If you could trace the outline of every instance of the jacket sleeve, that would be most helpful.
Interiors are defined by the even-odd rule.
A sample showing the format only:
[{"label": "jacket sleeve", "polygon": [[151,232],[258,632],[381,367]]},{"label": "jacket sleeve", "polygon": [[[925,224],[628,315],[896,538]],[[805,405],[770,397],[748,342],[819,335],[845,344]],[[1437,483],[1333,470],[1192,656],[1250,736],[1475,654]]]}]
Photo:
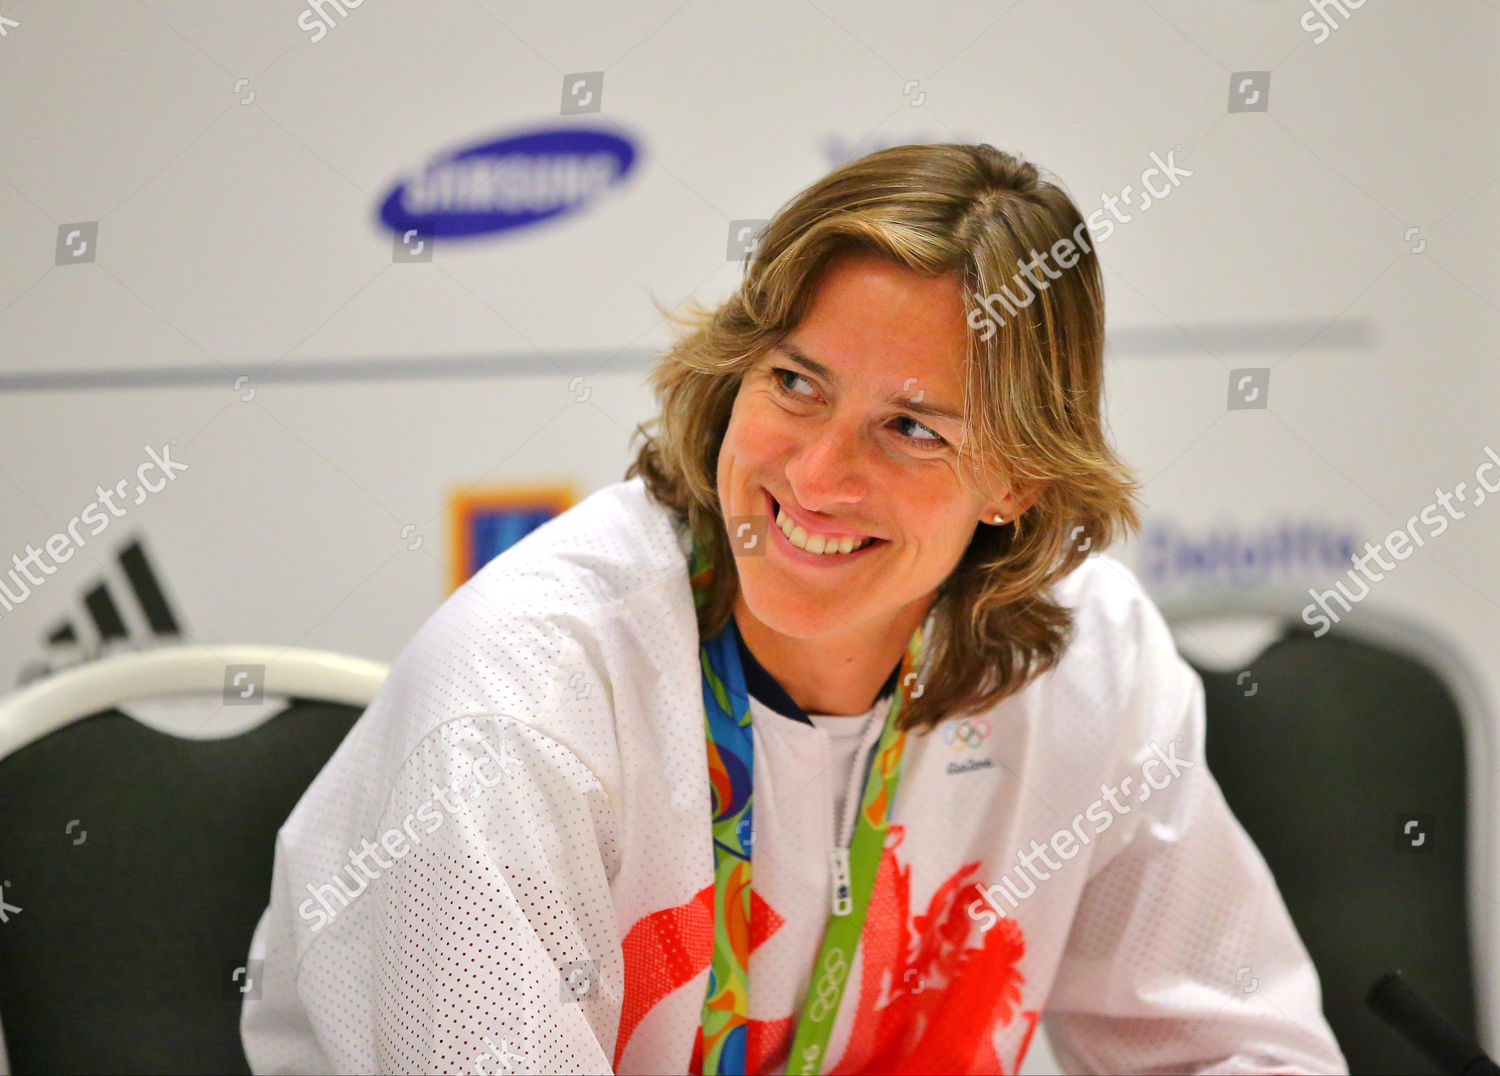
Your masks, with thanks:
[{"label": "jacket sleeve", "polygon": [[1126,722],[1139,742],[1125,745],[1119,800],[1132,837],[1085,884],[1048,1002],[1044,1023],[1056,1056],[1066,1071],[1084,1073],[1348,1073],[1346,1064],[1322,1012],[1319,980],[1263,858],[1229,808],[1204,759],[1204,691],[1200,678],[1179,654],[1155,608],[1144,631],[1141,669]]},{"label": "jacket sleeve", "polygon": [[[350,863],[363,861],[368,889],[357,886],[351,864],[339,890],[319,888],[333,878],[277,878],[270,915],[298,904],[300,917],[318,925],[283,992],[294,992],[330,1072],[609,1073],[624,984],[621,945],[609,883],[617,866],[615,816],[604,787],[570,749],[524,722],[503,716],[472,716],[445,722],[417,744],[398,772],[378,826],[351,847]],[[274,1033],[273,1013],[253,1018],[246,1005],[246,1043],[255,1018]],[[271,1071],[269,1058],[250,1057],[254,1072]],[[277,977],[268,966],[264,989],[275,991]]]}]

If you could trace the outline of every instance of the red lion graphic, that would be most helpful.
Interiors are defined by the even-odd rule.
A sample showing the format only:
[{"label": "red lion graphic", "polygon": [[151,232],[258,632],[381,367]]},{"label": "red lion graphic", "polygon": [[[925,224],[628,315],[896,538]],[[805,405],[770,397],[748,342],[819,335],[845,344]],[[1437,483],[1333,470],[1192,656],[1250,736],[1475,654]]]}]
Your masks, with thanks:
[{"label": "red lion graphic", "polygon": [[[892,824],[881,856],[865,928],[857,1008],[847,1050],[830,1076],[876,1073],[1013,1073],[1019,1070],[1041,1013],[1031,1009],[1018,1013],[1027,1023],[1019,1049],[1009,1068],[994,1050],[994,1030],[1011,1024],[1022,1004],[1022,975],[1017,966],[1026,949],[1022,931],[1014,918],[1002,917],[983,936],[982,945],[964,946],[973,925],[965,910],[984,890],[971,876],[980,862],[964,864],[936,890],[924,914],[910,916],[910,871],[894,854],[903,837],[903,827]],[[614,1056],[615,1068],[640,1020],[657,1002],[707,969],[712,955],[712,886],[706,887],[684,905],[655,912],[635,922],[624,940],[625,998]],[[795,1028],[792,1015],[774,1020],[748,1022],[747,1060],[750,1071],[764,1072],[786,1060]],[[784,918],[752,892],[752,952],[778,929]],[[695,1040],[689,1072],[702,1076],[701,1032]]]}]

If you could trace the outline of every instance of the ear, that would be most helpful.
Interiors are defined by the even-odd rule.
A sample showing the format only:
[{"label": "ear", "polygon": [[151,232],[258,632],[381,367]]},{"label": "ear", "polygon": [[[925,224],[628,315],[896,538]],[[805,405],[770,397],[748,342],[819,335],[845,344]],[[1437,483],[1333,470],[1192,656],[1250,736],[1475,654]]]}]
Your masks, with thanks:
[{"label": "ear", "polygon": [[[1015,513],[1019,514],[1027,510],[1039,500],[1047,487],[1047,482],[1034,482],[1025,487],[1022,494],[1013,506]],[[1018,495],[1013,494],[1013,499]]]},{"label": "ear", "polygon": [[1045,483],[1037,482],[1010,492],[1005,497],[989,506],[984,521],[992,523],[996,513],[1000,514],[1006,522],[1010,522],[1030,508],[1040,497],[1045,490]]}]

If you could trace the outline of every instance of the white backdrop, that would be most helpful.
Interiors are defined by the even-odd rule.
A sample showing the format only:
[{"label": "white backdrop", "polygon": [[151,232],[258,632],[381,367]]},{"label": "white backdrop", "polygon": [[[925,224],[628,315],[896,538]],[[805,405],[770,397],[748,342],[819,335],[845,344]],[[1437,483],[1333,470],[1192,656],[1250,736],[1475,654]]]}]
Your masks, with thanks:
[{"label": "white backdrop", "polygon": [[[164,446],[184,470],[85,538],[0,615],[0,690],[98,651],[101,587],[132,645],[150,645],[155,631],[118,555],[137,542],[172,620],[193,641],[313,646],[389,661],[448,592],[454,575],[450,501],[460,491],[565,486],[578,498],[622,476],[630,430],[653,412],[642,374],[669,334],[649,301],[718,300],[736,285],[741,263],[726,257],[732,222],[765,219],[798,190],[849,156],[903,141],[988,141],[1050,168],[1088,215],[1170,151],[1191,175],[1100,243],[1110,314],[1109,416],[1117,444],[1145,481],[1149,512],[1144,539],[1120,551],[1162,600],[1223,583],[1328,590],[1358,552],[1466,481],[1465,514],[1399,564],[1346,619],[1370,609],[1409,617],[1471,667],[1488,733],[1496,720],[1500,506],[1474,503],[1475,471],[1500,444],[1499,76],[1500,10],[1480,0],[1365,4],[1315,30],[1309,0],[1037,0],[909,5],[832,0],[545,5],[457,0],[374,0],[341,10],[330,0],[235,4],[181,0],[2,0],[0,53],[0,573],[52,536]],[[397,260],[397,237],[377,216],[386,196],[437,158],[513,135],[608,129],[636,151],[629,173],[554,220],[463,239],[439,235],[419,260]],[[1259,370],[1262,407],[1227,408],[1239,370]],[[1496,938],[1493,871],[1479,928]]]}]

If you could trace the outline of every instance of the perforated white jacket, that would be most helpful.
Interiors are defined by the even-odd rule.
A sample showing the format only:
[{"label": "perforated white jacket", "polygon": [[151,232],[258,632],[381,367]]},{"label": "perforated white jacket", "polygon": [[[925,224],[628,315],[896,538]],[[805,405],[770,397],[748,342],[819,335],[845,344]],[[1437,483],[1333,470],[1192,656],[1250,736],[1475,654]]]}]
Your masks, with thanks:
[{"label": "perforated white jacket", "polygon": [[[712,858],[697,631],[686,563],[689,538],[635,479],[608,486],[527,536],[452,594],[401,652],[384,687],[298,803],[278,835],[272,893],[249,954],[260,977],[243,1007],[243,1041],[254,1072],[690,1072],[698,1064],[698,1028],[711,954]],[[1108,555],[1094,555],[1059,584],[1053,596],[1075,610],[1074,636],[1060,663],[984,714],[909,736],[890,831],[861,942],[832,1034],[824,1072],[1015,1072],[1042,1017],[1059,1061],[1080,1072],[1346,1073],[1320,1005],[1319,982],[1262,858],[1230,812],[1203,760],[1203,690],[1135,576]],[[782,1071],[811,974],[829,909],[829,853],[853,831],[849,802],[834,825],[834,780],[855,788],[881,727],[870,720],[847,780],[830,765],[830,741],[752,664],[756,796],[749,1058],[752,1071]]]}]

